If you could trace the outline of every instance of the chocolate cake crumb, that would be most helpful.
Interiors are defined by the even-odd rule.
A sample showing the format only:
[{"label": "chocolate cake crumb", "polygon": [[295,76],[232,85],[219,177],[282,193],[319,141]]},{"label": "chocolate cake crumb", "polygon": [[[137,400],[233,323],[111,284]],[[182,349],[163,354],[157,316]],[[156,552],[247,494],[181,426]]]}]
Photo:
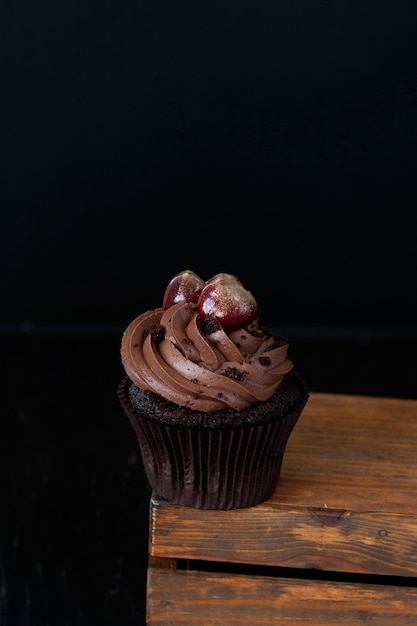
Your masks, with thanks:
[{"label": "chocolate cake crumb", "polygon": [[267,367],[271,365],[271,360],[269,357],[265,356],[260,356],[258,360],[261,365]]},{"label": "chocolate cake crumb", "polygon": [[237,368],[233,367],[229,367],[223,371],[222,374],[227,377],[231,379],[237,380],[239,381],[244,379],[247,374],[246,372],[239,371]]},{"label": "chocolate cake crumb", "polygon": [[217,319],[213,316],[207,316],[205,319],[201,318],[201,328],[204,334],[211,334],[219,330],[220,329],[220,325]]},{"label": "chocolate cake crumb", "polygon": [[160,324],[152,324],[150,328],[150,334],[153,341],[157,344],[161,342],[164,338],[165,334],[165,327]]}]

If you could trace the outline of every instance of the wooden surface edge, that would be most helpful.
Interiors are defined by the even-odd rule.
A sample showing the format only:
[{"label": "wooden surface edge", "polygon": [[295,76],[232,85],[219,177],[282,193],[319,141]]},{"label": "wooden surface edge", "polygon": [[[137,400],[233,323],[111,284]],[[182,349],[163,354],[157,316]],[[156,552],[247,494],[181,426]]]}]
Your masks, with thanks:
[{"label": "wooden surface edge", "polygon": [[286,622],[286,626],[299,626],[307,623],[311,626],[332,626],[364,624],[373,624],[377,626],[400,626],[417,623],[417,588],[393,585],[318,581],[218,573],[150,568],[149,572],[147,594],[147,626],[166,626],[178,624],[213,626],[237,626],[241,625],[262,626]]},{"label": "wooden surface edge", "polygon": [[313,510],[285,507],[270,509],[243,509],[237,512],[201,511],[192,509],[174,508],[163,501],[156,504],[153,500],[151,507],[156,507],[153,512],[150,533],[149,549],[151,556],[274,566],[369,574],[417,576],[417,533],[415,516],[403,514],[388,515],[370,512],[356,514],[346,511]]}]

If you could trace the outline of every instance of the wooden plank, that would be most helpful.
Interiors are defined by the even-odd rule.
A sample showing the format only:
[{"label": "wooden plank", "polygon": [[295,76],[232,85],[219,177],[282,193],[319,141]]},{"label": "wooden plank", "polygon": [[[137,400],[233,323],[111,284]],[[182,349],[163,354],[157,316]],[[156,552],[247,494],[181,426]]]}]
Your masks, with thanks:
[{"label": "wooden plank", "polygon": [[198,559],[321,569],[337,571],[417,576],[417,401],[322,394],[313,394],[292,435],[285,456],[280,480],[272,499],[255,507],[233,511],[206,511],[176,506],[152,497],[150,511],[150,555],[174,558]]},{"label": "wooden plank", "polygon": [[355,514],[330,510],[309,511],[284,507],[259,511],[247,509],[224,515],[217,512],[206,512],[202,515],[192,510],[179,512],[163,504],[154,518],[152,553],[173,558],[195,559],[318,569],[356,573],[370,573],[388,575],[417,576],[417,536],[416,519],[404,515],[391,516],[372,513]]},{"label": "wooden plank", "polygon": [[288,442],[279,483],[276,492],[267,505],[274,506],[275,502],[314,507],[327,506],[334,509],[347,509],[353,511],[403,512],[417,516],[417,400],[313,393]]},{"label": "wooden plank", "polygon": [[336,626],[347,625],[404,626],[417,624],[417,588],[396,586],[288,579],[259,576],[244,576],[237,574],[224,574],[151,568],[148,573],[147,626],[174,626],[180,624],[191,626],[260,626],[281,624],[287,626]]}]

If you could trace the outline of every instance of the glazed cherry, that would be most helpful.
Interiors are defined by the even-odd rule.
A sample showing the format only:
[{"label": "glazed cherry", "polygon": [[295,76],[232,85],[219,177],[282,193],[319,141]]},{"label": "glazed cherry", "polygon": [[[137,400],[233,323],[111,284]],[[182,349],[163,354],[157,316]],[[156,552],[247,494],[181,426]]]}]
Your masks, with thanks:
[{"label": "glazed cherry", "polygon": [[258,311],[258,305],[253,295],[245,288],[237,277],[231,274],[221,273],[215,276],[208,281],[202,291],[198,300],[198,306],[200,315],[204,318],[210,316],[214,316],[226,330],[231,330],[244,327],[251,323],[257,317]]},{"label": "glazed cherry", "polygon": [[164,294],[163,303],[163,308],[166,310],[171,306],[180,302],[188,302],[197,304],[201,292],[205,284],[204,282],[197,274],[190,270],[184,270],[173,277],[167,286]]}]

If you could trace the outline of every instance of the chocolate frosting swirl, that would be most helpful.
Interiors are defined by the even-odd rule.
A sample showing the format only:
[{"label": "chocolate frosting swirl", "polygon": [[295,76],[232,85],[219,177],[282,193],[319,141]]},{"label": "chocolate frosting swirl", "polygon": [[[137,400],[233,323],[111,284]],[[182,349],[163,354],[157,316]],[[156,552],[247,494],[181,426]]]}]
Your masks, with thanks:
[{"label": "chocolate frosting swirl", "polygon": [[139,388],[159,395],[179,405],[203,412],[211,412],[227,407],[240,411],[260,401],[264,401],[273,395],[286,374],[293,370],[293,363],[287,358],[288,346],[287,340],[277,341],[267,329],[259,326],[257,319],[247,327],[227,332],[214,318],[203,320],[194,304],[180,302],[167,309],[159,308],[144,313],[132,321],[123,334],[121,346],[122,363],[129,378]]}]

